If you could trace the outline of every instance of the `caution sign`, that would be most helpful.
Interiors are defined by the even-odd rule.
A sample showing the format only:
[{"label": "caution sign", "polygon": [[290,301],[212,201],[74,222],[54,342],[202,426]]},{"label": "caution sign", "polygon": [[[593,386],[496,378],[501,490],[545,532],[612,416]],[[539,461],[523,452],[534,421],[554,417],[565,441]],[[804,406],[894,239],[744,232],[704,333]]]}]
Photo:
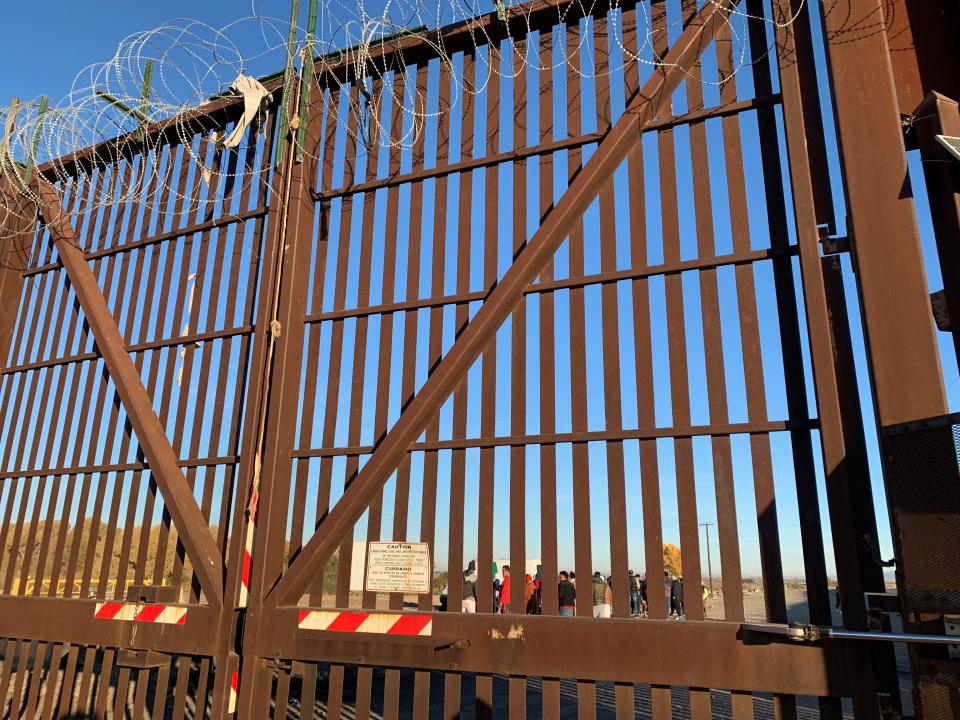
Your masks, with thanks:
[{"label": "caution sign", "polygon": [[366,569],[365,589],[369,592],[392,592],[414,594],[425,594],[431,592],[431,566],[429,543],[370,542],[368,546]]}]

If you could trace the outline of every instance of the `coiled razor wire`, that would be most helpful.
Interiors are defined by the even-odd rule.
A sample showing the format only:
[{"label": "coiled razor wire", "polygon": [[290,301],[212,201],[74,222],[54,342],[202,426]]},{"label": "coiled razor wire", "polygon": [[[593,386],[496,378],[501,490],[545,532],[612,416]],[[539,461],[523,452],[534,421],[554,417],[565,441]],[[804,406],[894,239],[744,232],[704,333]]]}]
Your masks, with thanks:
[{"label": "coiled razor wire", "polygon": [[[491,38],[490,24],[475,22],[475,47],[489,46],[488,59],[476,78],[462,78],[440,35],[424,29],[475,18],[484,10],[457,0],[389,0],[381,12],[372,15],[361,1],[318,0],[316,29],[259,12],[255,0],[250,14],[219,28],[194,20],[177,20],[126,37],[109,60],[81,69],[66,96],[55,104],[44,97],[0,107],[0,174],[8,180],[0,194],[0,240],[21,235],[36,219],[35,168],[44,165],[44,175],[65,187],[79,188],[87,166],[73,162],[78,153],[101,144],[107,157],[121,157],[121,146],[129,146],[130,134],[142,133],[136,153],[158,159],[166,141],[162,135],[144,132],[147,124],[167,119],[187,153],[206,167],[192,141],[197,129],[189,122],[204,105],[234,94],[230,88],[236,79],[263,68],[285,68],[289,77],[309,56],[318,83],[327,70],[350,68],[359,93],[348,93],[351,112],[364,121],[346,129],[364,146],[412,147],[431,119],[456,109],[461,96],[481,94],[491,82],[517,75],[533,64],[540,70],[541,57],[518,42],[508,44],[513,62],[501,57],[502,46]],[[387,82],[387,72],[374,61],[386,48],[399,55],[390,68],[405,67],[401,42],[412,35],[430,46],[452,83],[449,107],[428,108],[427,88],[414,83],[414,97],[396,83]],[[733,74],[760,59],[748,54],[747,21],[758,20],[780,29],[789,26],[801,13],[805,0],[791,14],[774,4],[775,19],[749,15],[729,0],[702,0],[720,8],[737,52]],[[157,198],[188,200],[167,179],[155,177],[147,184],[139,179],[118,192],[91,194],[71,212],[90,212],[106,205],[135,202],[146,204]],[[625,63],[664,65],[654,51],[654,21],[645,2],[636,2],[636,46],[628,47],[619,26],[611,22],[611,35]],[[580,0],[557,6],[557,23],[618,9],[620,0]],[[523,23],[531,33],[530,4],[517,0],[496,0],[497,23]],[[388,133],[381,123],[380,103],[388,100],[414,116],[405,131]],[[600,72],[570,60],[587,39],[582,33],[575,48],[565,50],[554,66],[565,64],[583,77],[594,78],[620,69],[608,66]],[[236,175],[251,175],[263,171],[246,163],[234,163]],[[658,30],[670,32],[680,21],[658,18]],[[379,82],[380,91],[373,97],[368,89]],[[298,147],[298,153],[309,155],[309,148]],[[682,69],[692,78],[696,68]],[[209,141],[223,140],[212,132]]]}]

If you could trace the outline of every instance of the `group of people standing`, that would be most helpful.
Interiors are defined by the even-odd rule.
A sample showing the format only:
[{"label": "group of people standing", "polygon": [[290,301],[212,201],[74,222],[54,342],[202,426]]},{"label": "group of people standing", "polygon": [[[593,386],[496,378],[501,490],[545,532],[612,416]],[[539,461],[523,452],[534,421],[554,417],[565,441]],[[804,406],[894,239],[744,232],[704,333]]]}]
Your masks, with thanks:
[{"label": "group of people standing", "polygon": [[[596,618],[611,618],[613,609],[612,577],[605,577],[599,572],[594,572],[591,584],[592,615]],[[683,578],[664,571],[664,600],[671,618],[684,619],[684,595]],[[630,616],[635,618],[648,616],[648,580],[630,570],[627,578],[630,595]],[[493,613],[509,613],[514,600],[510,565],[503,565],[501,578],[495,578],[493,586]],[[576,573],[569,571],[560,571],[558,578],[558,602],[560,615],[573,617],[576,613]],[[525,614],[542,614],[542,580],[539,573],[535,577],[528,574],[524,576],[522,600]],[[462,613],[477,613],[477,575],[475,562],[471,561],[463,573],[462,596]],[[441,609],[446,610],[446,591],[441,596]],[[517,601],[521,601],[518,594]]]},{"label": "group of people standing", "polygon": [[[601,573],[595,571],[592,582],[592,594],[593,618],[612,618],[613,597],[612,588],[612,577],[604,578]],[[628,585],[630,596],[630,616],[634,618],[648,616],[648,580],[630,570],[628,576]],[[665,605],[669,612],[670,617],[681,619],[685,617],[683,579],[664,571],[664,582]]]},{"label": "group of people standing", "polygon": [[[502,569],[502,579],[495,578],[493,588],[494,605],[493,612],[498,613],[509,613],[512,599],[511,576],[510,565],[504,565]],[[475,561],[471,561],[463,573],[462,598],[462,613],[477,613],[477,578]],[[541,582],[539,576],[535,579],[529,574],[525,574],[523,590],[523,601],[526,614],[540,614],[541,602]],[[441,595],[441,611],[446,609],[446,587]]]}]

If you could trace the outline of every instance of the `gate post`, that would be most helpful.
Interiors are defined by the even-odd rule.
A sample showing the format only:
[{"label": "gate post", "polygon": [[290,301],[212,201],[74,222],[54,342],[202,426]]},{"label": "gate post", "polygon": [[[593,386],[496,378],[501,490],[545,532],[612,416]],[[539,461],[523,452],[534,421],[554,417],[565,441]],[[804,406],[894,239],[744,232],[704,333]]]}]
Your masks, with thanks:
[{"label": "gate post", "polygon": [[[912,516],[908,527],[901,522],[912,510],[902,500],[922,496],[937,506],[945,487],[960,482],[955,455],[949,457],[945,435],[936,443],[937,473],[917,474],[903,460],[903,443],[889,432],[895,426],[945,414],[946,407],[936,339],[934,335],[925,272],[910,187],[904,140],[887,38],[884,12],[880,0],[850,0],[840,4],[823,2],[829,67],[846,190],[850,232],[855,237],[854,258],[861,301],[884,465],[886,488],[897,562],[897,585],[906,628],[915,631],[925,622],[909,582],[916,557],[940,551],[931,545],[937,520],[929,507],[922,517]],[[937,700],[923,679],[925,660],[935,652],[921,646],[911,650],[918,715],[929,717],[937,708]],[[960,568],[941,563],[937,583],[956,586]]]},{"label": "gate post", "polygon": [[[288,420],[296,415],[298,405],[306,303],[314,228],[313,180],[316,176],[316,159],[308,151],[306,162],[293,163],[298,150],[296,140],[287,143],[272,185],[269,234],[275,255],[272,267],[266,269],[260,295],[261,311],[258,318],[268,337],[259,408],[249,445],[243,450],[250,455],[252,474],[260,478],[256,531],[254,537],[246,615],[238,643],[242,649],[237,711],[242,719],[262,717],[267,709],[271,691],[271,667],[257,654],[270,630],[271,609],[263,600],[272,584],[283,572],[287,513],[294,435]],[[307,114],[313,103],[323,101],[314,77],[300,77],[299,82],[310,82],[306,108],[299,108],[299,84],[295,81],[288,109],[281,107],[278,112],[288,112],[290,117],[307,115],[306,147],[315,149],[319,143],[322,109]],[[295,136],[295,129],[286,131]]]},{"label": "gate post", "polygon": [[[810,21],[801,4],[792,1],[781,6],[788,18],[795,12],[794,22],[778,29],[777,44],[787,148],[802,279],[816,397],[828,508],[845,626],[859,630],[868,630],[863,592],[882,587],[882,574],[863,557],[863,534],[875,542],[875,523],[872,504],[866,507],[856,502],[863,490],[867,464],[862,434],[855,433],[859,404],[851,401],[850,392],[857,393],[855,375],[851,381],[852,365],[848,365],[849,345],[845,313],[840,313],[844,301],[837,259],[820,257],[818,218],[832,219],[832,209],[824,214],[823,167],[814,178],[811,159],[818,149],[808,145],[822,137],[816,128],[808,133],[807,122],[821,123],[815,88],[808,76],[801,76],[799,67],[814,63],[803,23]],[[878,690],[897,692],[896,686],[886,687],[893,668],[892,656],[855,643],[846,647],[848,666],[862,669],[851,677],[856,718],[879,718]],[[839,708],[832,706],[821,710],[837,716]],[[822,185],[818,196],[815,183]]]}]

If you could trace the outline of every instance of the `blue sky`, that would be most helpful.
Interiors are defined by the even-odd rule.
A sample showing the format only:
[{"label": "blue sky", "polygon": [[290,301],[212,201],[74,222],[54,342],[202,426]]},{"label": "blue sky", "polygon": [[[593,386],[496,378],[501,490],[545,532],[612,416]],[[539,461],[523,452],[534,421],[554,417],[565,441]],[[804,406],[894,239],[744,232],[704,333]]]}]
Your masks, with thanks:
[{"label": "blue sky", "polygon": [[[132,33],[161,24],[173,17],[188,17],[221,28],[249,10],[246,4],[221,2],[187,3],[180,0],[136,8],[127,3],[92,2],[80,13],[76,4],[57,1],[45,4],[44,37],[65,39],[56,43],[56,52],[51,52],[49,42],[39,42],[37,33],[24,30],[36,25],[36,9],[27,3],[17,3],[6,11],[8,19],[0,33],[0,104],[15,96],[26,99],[47,93],[55,100],[68,92],[75,75],[86,65],[109,58],[120,41]],[[765,267],[758,267],[755,276],[759,305],[761,344],[763,349],[767,408],[770,419],[786,419],[786,402],[775,303],[763,301],[774,297],[772,273],[767,262]],[[780,432],[771,436],[785,575],[800,576],[803,570],[789,437]],[[738,435],[732,440],[743,570],[746,575],[759,575],[759,559],[756,549],[756,514],[752,499],[752,475],[748,439]],[[718,273],[720,288],[730,422],[746,421],[742,371],[736,374],[743,361],[739,353],[739,334],[736,307],[728,301],[736,292],[729,268]],[[690,301],[686,310],[692,423],[701,424],[709,421],[706,397],[706,371],[702,343],[698,346],[699,293],[696,277],[684,276],[684,297]],[[655,348],[654,369],[658,387],[655,412],[658,427],[670,426],[672,413],[669,394],[661,391],[669,382],[664,292],[662,280],[651,280],[652,306],[652,328]],[[755,138],[755,115],[748,113],[743,116],[744,165],[748,189],[751,231],[755,247],[769,247],[769,238],[764,237],[766,222],[765,204],[749,191],[762,187],[759,146]],[[696,229],[693,221],[692,179],[689,168],[689,132],[681,128],[675,133],[678,162],[678,188],[681,216],[681,251],[684,258],[696,256]],[[631,567],[642,566],[642,525],[639,498],[637,444],[627,442],[625,454],[629,521],[628,534]],[[604,424],[601,383],[602,345],[598,323],[588,324],[587,351],[588,373],[588,417],[590,429],[602,428]],[[509,452],[504,449],[496,451],[495,530],[494,556],[506,556],[509,546],[507,537],[508,497]],[[699,521],[716,521],[709,439],[701,438],[694,441],[694,451]],[[712,166],[713,205],[717,227],[717,252],[730,252],[730,242],[723,229],[730,226],[722,193],[725,181],[716,159],[721,139],[717,123],[707,123]],[[538,300],[528,299],[527,355],[530,359],[527,371],[527,431],[538,432],[538,407],[539,381],[536,370]],[[660,442],[660,482],[665,542],[678,542],[678,525],[671,445]],[[606,570],[609,563],[609,537],[606,524],[606,483],[591,481],[594,559],[596,565]],[[529,555],[539,554],[538,484],[528,479],[537,477],[539,451],[532,447],[527,454],[527,542]],[[856,304],[855,286],[848,259],[843,258],[848,301],[857,353],[862,401],[869,419],[870,395]],[[256,35],[253,24],[238,27],[232,37],[242,47],[257,48],[250,53],[257,56],[246,70],[254,74],[261,74],[278,68],[282,54],[275,50],[265,55],[259,55],[265,44],[264,38]],[[888,557],[892,554],[880,480],[876,440],[871,420],[864,423],[870,449],[882,553]],[[478,451],[467,451],[467,491],[465,553],[468,558],[476,548],[476,499]],[[571,465],[569,445],[558,448],[558,496],[561,528],[572,525]],[[931,290],[941,288],[922,183],[918,175],[912,183],[917,196],[918,215],[929,269]],[[437,567],[444,567],[446,554],[444,517],[449,490],[450,452],[442,452],[439,459]],[[429,264],[434,215],[432,201],[435,183],[425,183],[423,226],[424,248],[420,296],[428,296],[431,282]],[[337,445],[350,444],[347,437],[348,409],[358,398],[351,398],[349,389],[353,354],[344,353],[340,399],[343,410],[336,419]],[[332,268],[340,236],[339,222],[342,203],[334,203],[325,297],[314,299],[314,309],[330,310],[332,299]],[[498,435],[510,433],[510,393],[509,374],[500,370],[496,382],[497,402],[496,427]],[[948,335],[939,334],[951,410],[960,407],[956,368]],[[659,207],[655,136],[647,137],[646,200],[648,208]],[[479,435],[479,362],[469,374],[468,437]],[[584,259],[587,273],[599,272],[599,253],[595,250],[596,228],[600,224],[596,203],[588,212],[586,218],[588,252]],[[622,284],[618,289],[620,297],[621,357],[628,358],[633,342],[630,315],[623,309],[629,304],[629,284]],[[630,404],[629,398],[636,385],[624,362],[621,368],[625,427],[637,427],[636,403]],[[368,379],[362,401],[363,411],[361,438],[364,443],[371,442],[375,393]],[[629,267],[628,233],[619,231],[627,223],[625,205],[618,203],[617,268]],[[375,320],[370,323],[365,374],[366,378],[375,377],[380,323]],[[419,523],[416,476],[423,466],[423,455],[414,455],[413,501],[408,529],[411,538],[419,534]],[[458,183],[453,181],[448,189],[451,208],[447,217],[447,248],[456,247],[456,203]],[[596,443],[589,446],[591,478],[602,478],[607,470],[603,444]],[[352,271],[347,291],[347,307],[380,302],[376,282],[369,298],[357,298],[356,272]],[[569,341],[558,324],[557,348],[566,343],[567,351],[557,353],[558,386],[565,375],[569,378]],[[347,236],[351,246],[351,268],[357,268],[361,208],[354,206],[353,225]],[[497,336],[498,367],[507,367],[511,350],[509,321]],[[470,212],[475,223],[474,238],[482,238],[482,195],[476,188],[482,173],[474,176],[474,204]],[[663,262],[656,220],[647,223],[650,241],[647,262]],[[558,394],[557,422],[560,433],[569,429],[570,396]],[[385,195],[381,193],[369,201],[376,203],[374,234],[381,239],[384,233]],[[302,427],[299,431],[300,447],[318,446],[323,422],[318,420],[309,432]],[[831,168],[840,234],[844,234],[842,196],[838,189],[838,167],[834,156]],[[497,274],[501,276],[509,263],[511,236],[501,232]],[[404,209],[409,191],[401,199],[399,244],[404,248],[411,219]],[[284,3],[259,3],[256,10],[277,17],[286,17],[289,7]],[[600,304],[599,286],[585,290],[588,317],[599,312]],[[454,255],[447,251],[444,293],[454,293]],[[512,221],[510,192],[502,192],[500,224],[508,227]],[[572,565],[572,539],[568,532],[560,541],[561,565]],[[330,359],[321,357],[319,374],[321,390],[317,400],[317,415],[321,416],[325,400],[322,389]],[[452,419],[452,403],[448,401],[441,414],[441,438],[449,436]],[[399,410],[398,375],[395,369],[395,386],[391,391],[390,422],[394,421]],[[474,261],[471,266],[470,291],[482,288],[482,267]],[[444,351],[453,341],[453,311],[444,316]],[[403,277],[409,271],[402,256],[397,267],[397,299],[402,299]],[[178,256],[175,261],[178,268],[187,262],[193,269],[200,261],[201,252],[193,249],[190,256]],[[749,97],[751,91],[749,73],[745,72],[738,77],[738,87],[741,97]],[[394,366],[400,354],[402,322],[394,322]],[[426,313],[420,313],[418,348],[427,346]],[[337,477],[342,491],[343,460],[334,461],[334,497],[338,496]],[[804,362],[807,369],[806,393],[812,412],[815,405],[809,373],[809,361],[804,349]],[[616,176],[617,197],[624,197],[627,178],[624,166]],[[557,255],[558,273],[560,277],[569,264],[568,251],[564,246]],[[418,387],[426,377],[426,356],[421,352],[417,373]],[[166,321],[166,336],[177,333],[182,322],[172,317]],[[329,352],[329,327],[321,331],[321,351]],[[682,89],[675,98],[675,112],[682,112],[686,104]],[[311,461],[309,489],[316,488],[317,462]],[[343,139],[338,144],[338,167],[334,176],[342,175]],[[345,322],[346,344],[356,331],[356,322]],[[718,554],[715,534],[712,540],[714,572],[718,574]],[[534,231],[536,221],[532,210],[527,217],[528,235]],[[563,167],[555,169],[555,186],[562,187]],[[509,186],[512,172],[503,172],[500,190]],[[392,522],[388,512],[381,523],[386,537]],[[218,327],[230,326],[230,318],[219,317],[212,323]],[[396,479],[391,479],[386,488],[388,508]],[[505,150],[515,140],[506,132],[501,142]],[[428,140],[436,131],[436,121],[430,121],[427,126]],[[529,121],[532,126],[536,118],[536,103],[531,103]],[[919,172],[918,158],[911,155],[911,173]],[[832,129],[827,125],[828,149],[834,149]],[[828,570],[833,571],[832,554],[827,536]],[[512,95],[512,84],[506,81],[503,87],[504,98]],[[430,102],[436,103],[436,81],[430,87]],[[374,274],[382,265],[382,256],[373,258]],[[825,531],[829,528],[825,507],[820,507]],[[557,293],[557,304],[561,309],[568,295]],[[453,145],[458,146],[458,124],[452,130]],[[594,130],[587,116],[584,121],[584,133]],[[365,526],[361,520],[356,537],[365,537]],[[565,130],[559,120],[555,137],[562,137]],[[507,105],[503,109],[505,127],[510,127]],[[358,171],[362,172],[367,159],[363,156],[358,163]],[[614,111],[624,100],[614,94]],[[184,395],[196,396],[196,382]],[[707,104],[717,102],[707,88]],[[822,472],[817,484],[823,499]],[[715,73],[707,59],[705,71]],[[235,368],[236,358],[230,358],[229,367]],[[266,44],[274,44],[276,38],[272,35]],[[562,98],[558,97],[557,110],[562,106]],[[312,525],[308,509],[307,528]],[[584,89],[589,91],[592,82],[588,81]],[[200,303],[209,304],[209,298],[203,298]],[[531,195],[530,208],[536,207]]]}]

